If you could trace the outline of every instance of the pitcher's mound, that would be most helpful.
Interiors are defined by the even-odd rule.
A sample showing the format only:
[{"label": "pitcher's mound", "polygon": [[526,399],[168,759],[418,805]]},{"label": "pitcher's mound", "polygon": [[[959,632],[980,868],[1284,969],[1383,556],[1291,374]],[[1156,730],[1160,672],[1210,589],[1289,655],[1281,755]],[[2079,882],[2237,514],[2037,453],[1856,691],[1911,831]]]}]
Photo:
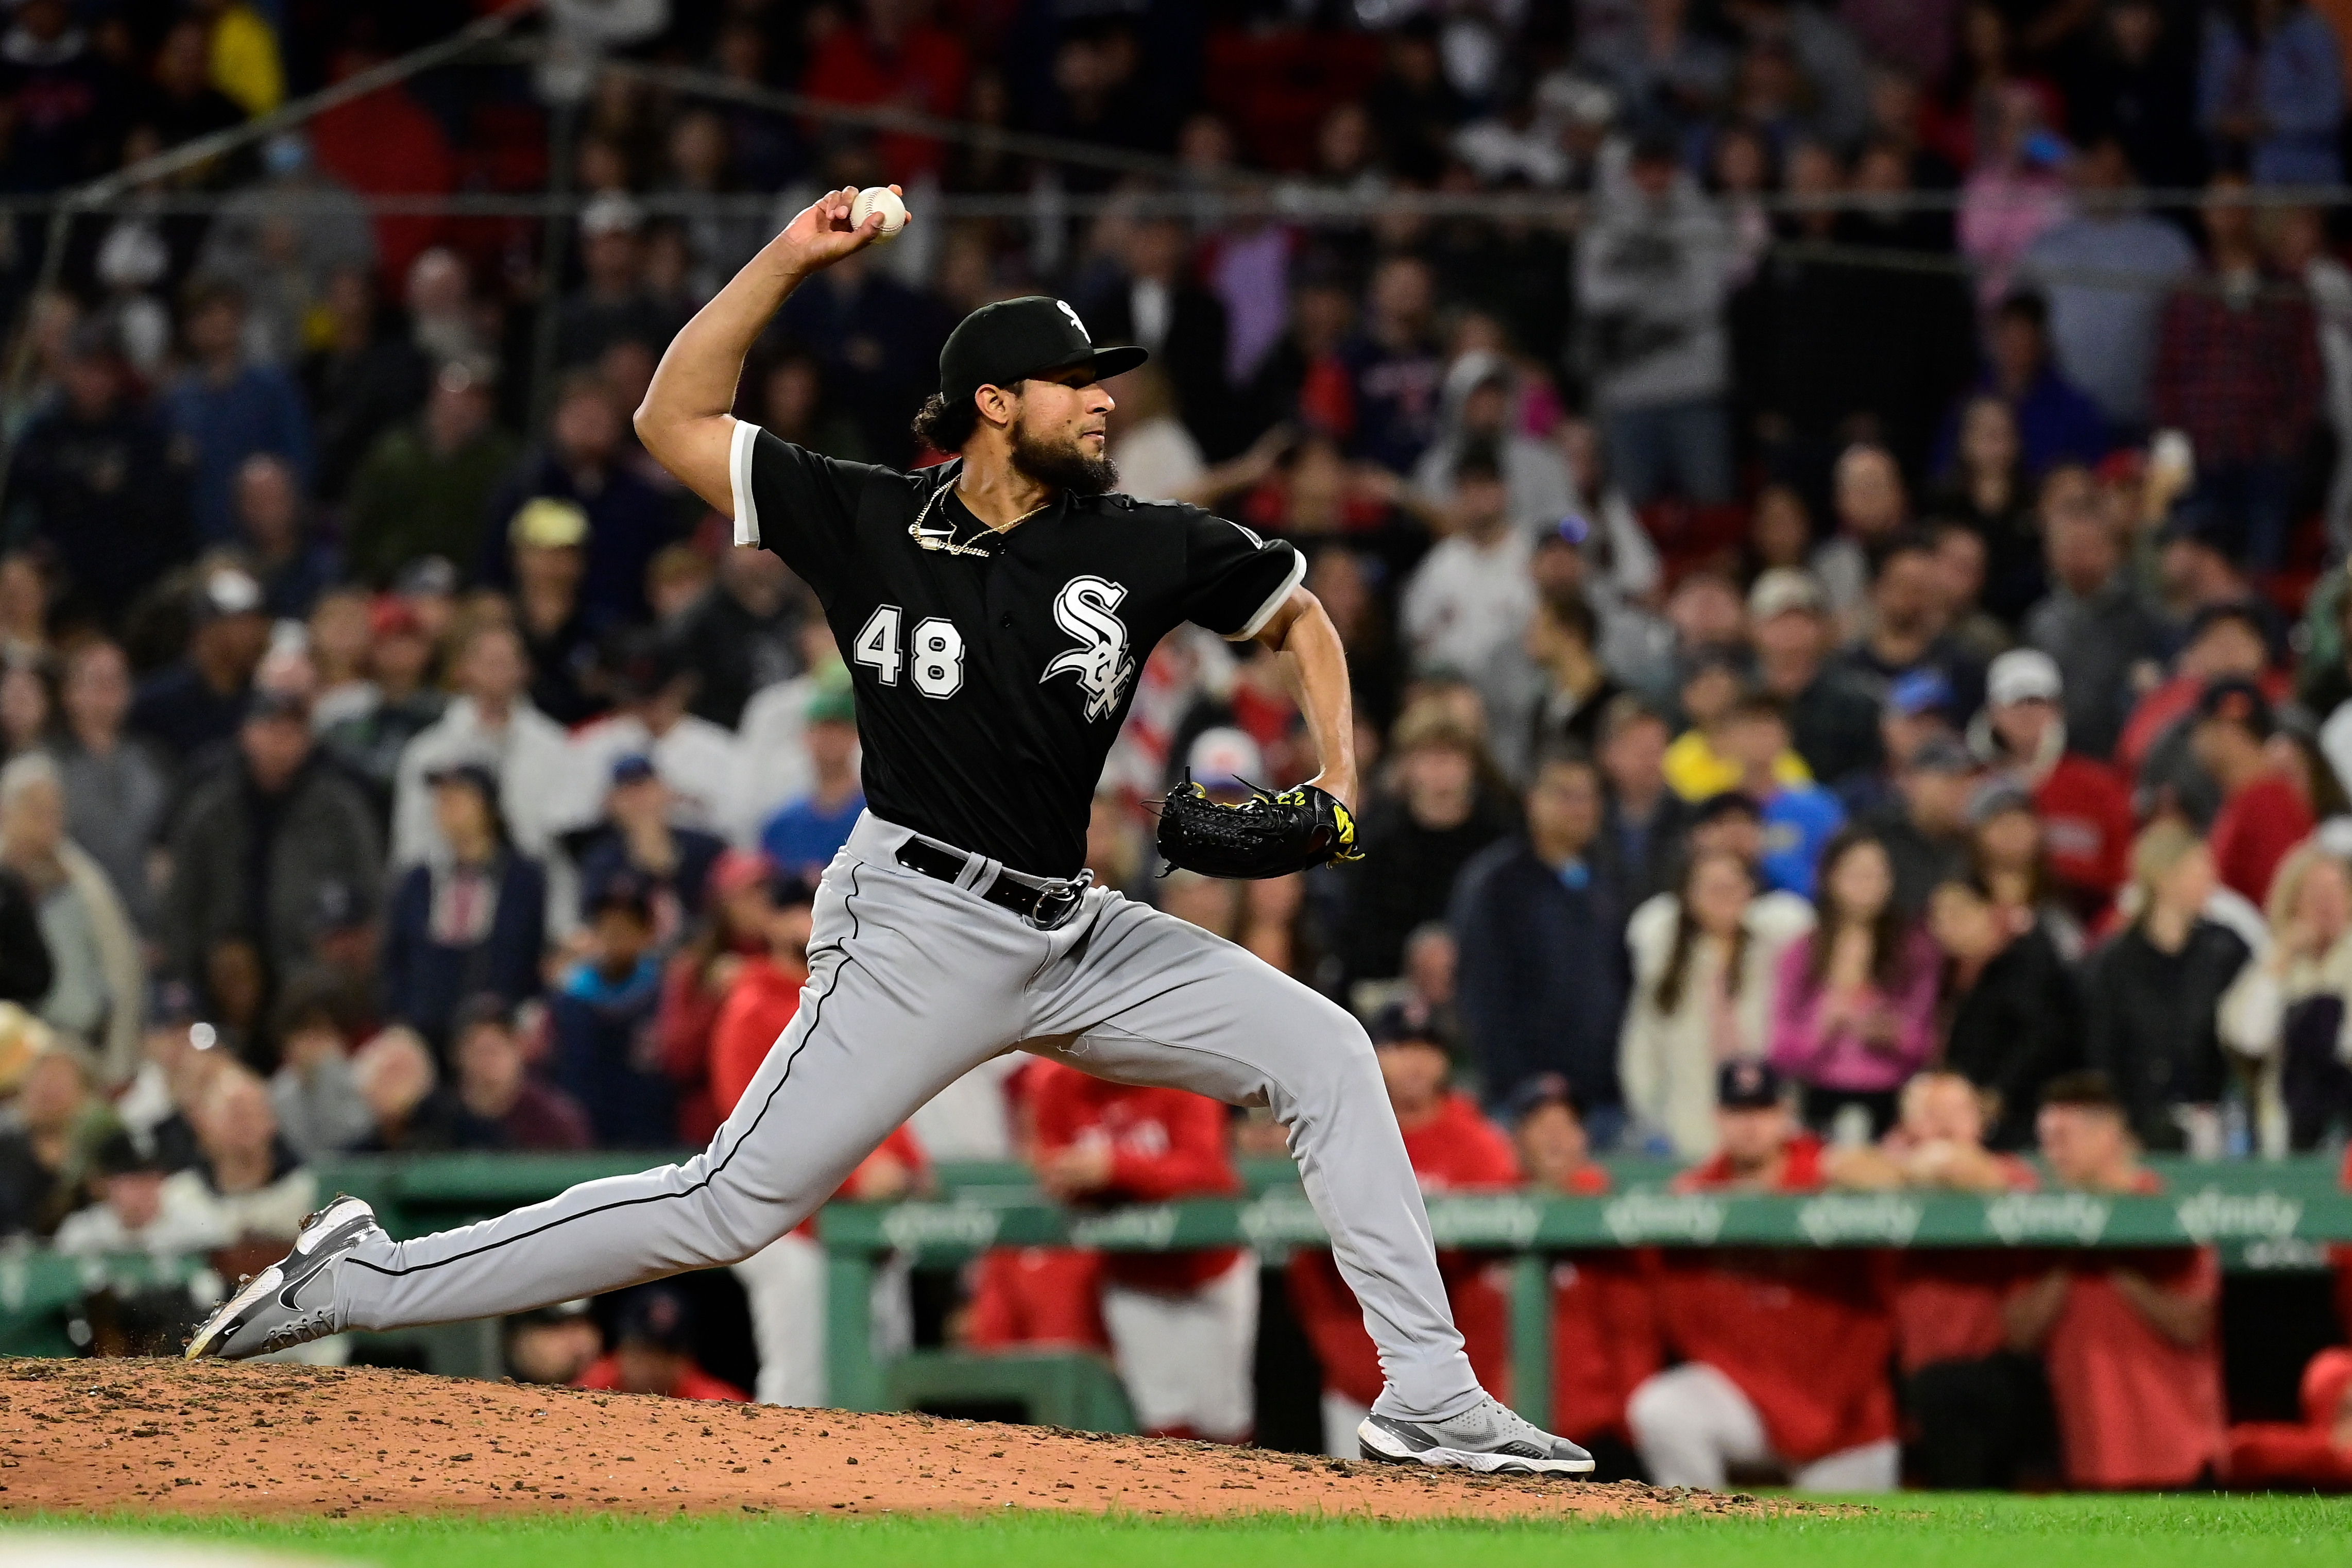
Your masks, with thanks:
[{"label": "pitcher's mound", "polygon": [[1489,1479],[1213,1446],[897,1415],[794,1410],[449,1379],[396,1371],[132,1360],[0,1362],[0,1512],[137,1510],[356,1514],[547,1511],[970,1512],[1013,1507],[1196,1517],[1283,1511],[1385,1518],[1755,1512],[1784,1505],[1642,1486]]}]

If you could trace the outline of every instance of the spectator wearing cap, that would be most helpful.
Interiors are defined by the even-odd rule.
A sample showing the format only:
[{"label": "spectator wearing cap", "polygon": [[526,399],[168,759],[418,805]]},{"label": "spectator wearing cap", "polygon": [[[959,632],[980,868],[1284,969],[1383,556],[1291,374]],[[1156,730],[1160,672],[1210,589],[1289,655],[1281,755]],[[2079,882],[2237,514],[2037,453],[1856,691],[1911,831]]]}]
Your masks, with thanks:
[{"label": "spectator wearing cap", "polygon": [[1713,205],[1684,169],[1672,136],[1650,132],[1637,140],[1623,175],[1601,184],[1598,206],[1577,247],[1577,292],[1589,320],[1594,405],[1605,426],[1612,469],[1637,508],[1670,491],[1705,507],[1729,501],[1733,488],[1727,399],[1731,368],[1725,310],[1733,259],[1731,237]]},{"label": "spectator wearing cap", "polygon": [[2198,763],[2219,783],[2223,801],[2209,834],[2209,845],[2221,881],[2258,906],[2266,899],[2276,866],[2315,826],[2305,797],[2275,767],[2266,746],[2274,728],[2270,704],[2260,687],[2251,681],[2231,679],[2210,684],[2200,698],[2189,742]]},{"label": "spectator wearing cap", "polygon": [[675,1091],[653,1046],[661,975],[654,896],[647,881],[635,871],[625,868],[586,876],[587,955],[568,969],[550,999],[552,1079],[588,1115],[598,1148],[667,1148],[677,1141]]},{"label": "spectator wearing cap", "polygon": [[1895,905],[1908,920],[1923,916],[1933,887],[1964,865],[1969,848],[1969,812],[1978,764],[1964,747],[1948,733],[1931,737],[1915,748],[1895,776],[1895,797],[1865,821],[1885,847],[1894,870]]},{"label": "spectator wearing cap", "polygon": [[495,372],[488,361],[449,359],[438,365],[422,409],[415,418],[381,434],[358,463],[346,508],[347,547],[352,569],[373,585],[387,586],[404,563],[436,554],[455,561],[475,561],[482,552],[486,509],[492,490],[518,459],[520,446],[497,420]]},{"label": "spectator wearing cap", "polygon": [[46,1237],[80,1202],[81,1187],[95,1154],[118,1125],[104,1099],[97,1091],[94,1063],[79,1047],[52,1042],[37,1049],[17,1081],[13,1106],[13,1125],[0,1131],[0,1238],[28,1233]]},{"label": "spectator wearing cap", "polygon": [[2116,762],[2133,782],[2141,816],[2168,806],[2200,822],[2210,821],[2221,804],[2218,782],[2196,759],[2193,746],[2198,704],[2207,688],[2223,680],[2252,680],[2270,703],[2284,700],[2288,685],[2284,673],[2272,669],[2263,614],[2249,601],[2209,605],[2195,616],[2168,679],[2147,692],[2134,710],[2117,748]]},{"label": "spectator wearing cap", "polygon": [[1601,826],[1601,795],[1597,771],[1588,757],[1559,752],[1539,760],[1525,797],[1526,829],[1488,847],[1463,868],[1448,914],[1459,952],[1458,1004],[1468,1046],[1490,1102],[1498,1103],[1526,1079],[1548,1070],[1566,1077],[1588,1104],[1614,1122],[1620,1098],[1616,1069],[1618,1031],[1625,997],[1624,912],[1615,889],[1595,868],[1595,847]]},{"label": "spectator wearing cap", "polygon": [[1976,737],[2006,779],[2030,794],[2032,808],[2042,819],[2049,868],[2077,916],[2088,918],[2105,907],[2126,879],[2133,824],[2128,790],[2111,767],[2070,748],[2064,681],[2057,661],[2039,648],[2015,648],[1998,657],[1989,669],[1987,705]]},{"label": "spectator wearing cap", "polygon": [[1912,670],[1890,684],[1878,714],[1883,767],[1846,778],[1835,792],[1850,816],[1868,817],[1902,815],[1903,800],[1899,782],[1924,747],[1934,742],[1951,742],[1955,736],[1954,694],[1941,672],[1931,668]]},{"label": "spectator wearing cap", "polygon": [[1528,569],[1532,539],[1511,523],[1507,491],[1493,443],[1467,446],[1454,461],[1453,497],[1444,509],[1444,537],[1430,550],[1406,583],[1398,605],[1400,624],[1417,670],[1451,669],[1480,688],[1492,711],[1506,711],[1503,683],[1514,671],[1505,668],[1506,654],[1523,639],[1537,605],[1537,591]]},{"label": "spectator wearing cap", "polygon": [[615,622],[610,615],[584,605],[581,593],[590,529],[587,512],[574,502],[538,496],[513,513],[506,531],[515,584],[516,626],[532,668],[529,694],[534,706],[561,727],[577,726],[605,711],[606,705],[597,674],[600,644]]},{"label": "spectator wearing cap", "polygon": [[639,1287],[625,1299],[613,1329],[614,1349],[587,1366],[572,1382],[575,1387],[693,1400],[747,1403],[750,1397],[741,1389],[704,1371],[694,1355],[693,1321],[684,1295],[669,1285],[658,1284]]},{"label": "spectator wearing cap", "polygon": [[1619,1074],[1629,1116],[1642,1137],[1664,1140],[1679,1158],[1696,1160],[1714,1153],[1717,1137],[1716,1092],[1718,1069],[1726,1060],[1763,1058],[1769,1049],[1773,993],[1781,954],[1814,926],[1813,910],[1797,894],[1759,889],[1753,864],[1733,846],[1693,847],[1676,888],[1641,905],[1629,921],[1627,942],[1633,963],[1632,994],[1619,1043]]},{"label": "spectator wearing cap", "polygon": [[503,1350],[506,1371],[517,1383],[546,1386],[570,1384],[604,1354],[604,1342],[587,1299],[576,1299],[507,1317],[503,1321]]},{"label": "spectator wearing cap", "polygon": [[[1642,1250],[1601,1248],[1550,1255],[1553,1310],[1552,1414],[1554,1428],[1569,1434],[1598,1459],[1596,1478],[1630,1479],[1641,1473],[1625,1419],[1625,1405],[1633,1390],[1658,1370],[1662,1361],[1654,1300],[1654,1260]],[[1575,1092],[1564,1079],[1549,1073],[1526,1081],[1505,1108],[1504,1118],[1529,1187],[1543,1194],[1591,1197],[1606,1194],[1612,1185],[1607,1169],[1592,1160]]]},{"label": "spectator wearing cap", "polygon": [[1748,595],[1748,621],[1761,686],[1785,704],[1792,744],[1816,780],[1833,786],[1876,765],[1881,753],[1878,715],[1874,699],[1829,661],[1835,631],[1827,597],[1818,579],[1793,568],[1779,567],[1760,574]]},{"label": "spectator wearing cap", "polygon": [[[707,1143],[719,1121],[712,1081],[717,1025],[725,1007],[749,981],[746,967],[769,952],[774,866],[759,852],[731,848],[719,855],[708,876],[703,902],[687,937],[666,964],[656,1028],[665,1068],[679,1091],[679,1138],[689,1147]],[[789,1019],[788,1013],[758,1047],[761,1054]]]},{"label": "spectator wearing cap", "polygon": [[246,361],[243,341],[248,303],[239,284],[215,278],[194,286],[184,317],[183,332],[191,367],[159,400],[174,454],[188,472],[189,505],[196,539],[206,548],[230,542],[235,533],[232,497],[236,474],[247,458],[263,453],[279,456],[306,484],[313,463],[310,424],[299,386],[282,368]]},{"label": "spectator wearing cap", "polygon": [[455,1141],[458,1147],[530,1152],[578,1151],[591,1146],[591,1130],[586,1115],[566,1094],[532,1076],[513,1012],[501,996],[485,994],[470,998],[460,1007],[453,1024],[450,1056],[456,1073],[455,1093],[457,1110]]},{"label": "spectator wearing cap", "polygon": [[668,788],[667,806],[676,823],[713,834],[728,834],[740,819],[741,753],[734,733],[689,711],[696,678],[667,635],[651,629],[615,635],[606,640],[603,677],[616,704],[615,711],[573,733],[571,743],[572,777],[579,781],[562,805],[564,826],[577,826],[596,818],[601,802],[594,795],[581,799],[580,785],[597,788],[625,757],[645,757]]},{"label": "spectator wearing cap", "polygon": [[1359,837],[1370,853],[1380,853],[1385,870],[1381,878],[1354,879],[1348,884],[1336,946],[1348,983],[1391,978],[1399,973],[1406,934],[1428,921],[1444,918],[1465,863],[1510,832],[1512,805],[1482,778],[1482,752],[1475,735],[1439,704],[1424,702],[1408,709],[1391,734],[1393,785],[1367,802],[1359,817]]},{"label": "spectator wearing cap", "polygon": [[579,219],[583,284],[559,305],[557,330],[557,364],[566,369],[594,364],[614,342],[638,341],[659,353],[682,323],[674,311],[655,299],[645,285],[644,212],[624,193],[606,192],[592,200]]},{"label": "spectator wearing cap", "polygon": [[759,845],[769,861],[785,873],[814,882],[844,846],[866,804],[859,774],[859,752],[854,698],[846,678],[820,687],[807,707],[803,736],[814,775],[810,792],[782,806],[761,826]]},{"label": "spectator wearing cap", "polygon": [[2163,639],[2161,621],[2142,598],[2125,563],[2124,548],[2090,472],[2078,465],[2059,465],[2042,478],[2036,507],[2052,584],[2050,593],[2024,615],[2023,640],[2053,659],[2062,672],[2068,747],[2100,761],[2112,756],[2133,701],[2132,671],[2159,656]]},{"label": "spectator wearing cap", "polygon": [[2352,1492],[2352,1348],[2333,1345],[2317,1352],[2305,1367],[2298,1391],[2303,1421],[2242,1423],[2231,1426],[2224,1478],[2233,1487]]},{"label": "spectator wearing cap", "polygon": [[350,1000],[331,979],[316,973],[295,976],[278,1000],[272,1032],[278,1045],[279,1065],[268,1085],[281,1135],[300,1158],[314,1161],[360,1146],[373,1131],[373,1119],[350,1058],[348,1034]]},{"label": "spectator wearing cap", "polygon": [[[2226,1451],[2217,1311],[2221,1282],[2218,1258],[2210,1247],[2128,1252],[2075,1251],[2061,1254],[2044,1274],[2012,1297],[2006,1311],[2009,1342],[2017,1350],[2042,1356],[2056,1410],[2066,1482],[2081,1489],[2175,1489],[2211,1479]],[[2096,1072],[2068,1075],[2047,1085],[2038,1121],[2041,1152],[2060,1188],[2096,1194],[2156,1194],[2164,1183],[2137,1161],[2131,1119],[2108,1081]]]},{"label": "spectator wearing cap", "polygon": [[399,879],[387,912],[381,964],[386,1018],[406,1025],[446,1051],[457,1007],[469,998],[487,994],[500,997],[510,1006],[537,995],[547,929],[548,880],[542,865],[515,850],[503,818],[498,777],[482,763],[462,763],[436,769],[426,775],[437,838],[447,852],[410,867]]},{"label": "spectator wearing cap", "polygon": [[58,400],[28,421],[16,441],[9,487],[12,511],[22,509],[32,537],[47,544],[71,584],[68,607],[112,623],[163,573],[186,559],[190,546],[185,472],[175,464],[160,422],[134,394],[132,373],[122,355],[117,331],[91,321],[77,329],[68,344]]},{"label": "spectator wearing cap", "polygon": [[142,933],[153,931],[157,911],[148,857],[166,810],[171,785],[163,761],[145,740],[124,732],[133,691],[129,662],[120,646],[100,637],[79,642],[66,656],[60,689],[61,731],[51,746],[63,788],[68,835],[100,865],[133,922]]},{"label": "spectator wearing cap", "polygon": [[645,889],[652,901],[658,943],[666,949],[683,936],[689,915],[701,907],[711,871],[727,847],[718,836],[675,825],[677,811],[674,794],[649,757],[627,754],[612,763],[604,818],[590,830],[571,836],[583,889],[590,889],[615,876],[625,875]]},{"label": "spectator wearing cap", "polygon": [[1941,1060],[1984,1096],[1987,1125],[1982,1140],[1994,1148],[2010,1152],[2030,1145],[2041,1084],[2080,1063],[2082,1026],[2072,979],[2058,948],[2031,911],[2004,903],[1979,873],[1948,877],[1937,885],[1928,906],[1928,929],[1947,961],[1946,1004],[1949,1018]]},{"label": "spectator wearing cap", "polygon": [[1873,563],[1865,631],[1840,653],[1837,663],[1865,690],[1880,697],[1905,674],[1926,669],[1940,673],[1951,689],[1955,711],[1972,714],[1982,702],[1984,668],[1948,635],[1941,568],[1933,534],[1909,529],[1886,541]]},{"label": "spectator wearing cap", "polygon": [[453,669],[456,694],[437,720],[415,736],[400,753],[394,788],[391,858],[396,868],[446,858],[450,849],[437,825],[430,780],[436,773],[466,763],[483,765],[497,781],[499,808],[517,853],[545,862],[555,848],[554,803],[567,784],[572,755],[564,729],[530,702],[530,667],[520,632],[504,621],[483,616],[466,628],[457,646]]},{"label": "spectator wearing cap", "polygon": [[2252,954],[2246,939],[2204,913],[2218,884],[2214,858],[2194,832],[2176,819],[2160,819],[2142,832],[2132,851],[2133,886],[2125,896],[2134,910],[2130,923],[2091,954],[2082,971],[2084,1061],[2105,1075],[2134,1135],[2143,1146],[2169,1152],[2191,1146],[2210,1157],[2221,1153],[2218,1109],[2231,1077],[2218,1026],[2221,1001]]},{"label": "spectator wearing cap", "polygon": [[1843,812],[1833,795],[1813,784],[1786,782],[1779,763],[1790,753],[1788,720],[1777,700],[1766,693],[1752,690],[1738,697],[1715,727],[1714,741],[1722,756],[1739,770],[1733,788],[1755,803],[1765,832],[1759,868],[1768,887],[1811,897],[1822,847],[1843,822]]},{"label": "spectator wearing cap", "polygon": [[[1722,1488],[1729,1465],[1777,1464],[1799,1489],[1856,1492],[1893,1490],[1900,1474],[1894,1398],[1885,1370],[1895,1344],[1885,1267],[1880,1258],[1804,1249],[1769,1255],[1675,1248],[1663,1254],[1656,1304],[1664,1343],[1682,1363],[1648,1378],[1628,1400],[1627,1419],[1651,1481],[1659,1485]],[[1765,1063],[1744,1059],[1725,1063],[1718,1080],[1718,1152],[1675,1179],[1681,1192],[1805,1193],[1821,1190],[1839,1171],[1841,1161],[1790,1117],[1778,1075]]]},{"label": "spectator wearing cap", "polygon": [[1625,690],[1598,655],[1599,622],[1583,595],[1571,589],[1541,594],[1525,629],[1524,650],[1537,675],[1538,688],[1528,729],[1527,755],[1531,758],[1560,745],[1572,745],[1596,757],[1601,750],[1601,731],[1610,704]]},{"label": "spectator wearing cap", "polygon": [[[1425,1193],[1493,1191],[1517,1186],[1522,1172],[1511,1140],[1469,1097],[1449,1084],[1453,1060],[1447,1045],[1398,1008],[1376,1016],[1370,1027],[1380,1068],[1416,1177]],[[1358,1304],[1328,1250],[1295,1251],[1287,1271],[1290,1298],[1322,1369],[1325,1452],[1340,1457],[1351,1451],[1355,1431],[1381,1389],[1381,1373]],[[1486,1277],[1486,1259],[1449,1249],[1438,1257],[1454,1321],[1482,1384],[1504,1377],[1509,1365],[1506,1299]]]},{"label": "spectator wearing cap", "polygon": [[0,866],[15,875],[37,904],[40,943],[50,958],[51,982],[37,1000],[37,1013],[45,1022],[91,1047],[98,1055],[102,1082],[118,1085],[136,1068],[146,989],[138,939],[104,870],[68,835],[61,772],[46,751],[22,753],[0,768]]},{"label": "spectator wearing cap", "polygon": [[1635,693],[1622,692],[1601,710],[1593,753],[1601,772],[1605,794],[1601,856],[1612,864],[1621,894],[1630,906],[1670,889],[1678,872],[1687,832],[1697,808],[1667,786],[1663,762],[1672,737],[1671,722],[1661,708]]},{"label": "spectator wearing cap", "polygon": [[1939,961],[1932,940],[1908,919],[1897,900],[1894,866],[1884,841],[1867,828],[1849,827],[1832,839],[1820,857],[1819,922],[1809,938],[1790,944],[1781,956],[1777,978],[1770,1061],[1803,1089],[1803,1119],[1815,1129],[1844,1131],[1842,1124],[1859,1113],[1874,1138],[1893,1125],[1899,1086],[1932,1055]]},{"label": "spectator wearing cap", "polygon": [[449,699],[431,679],[436,647],[415,607],[401,597],[383,594],[373,600],[369,610],[370,639],[366,657],[367,689],[361,700],[346,702],[344,713],[320,726],[320,747],[369,785],[378,801],[393,804],[400,761],[410,743],[444,717]]},{"label": "spectator wearing cap", "polygon": [[2155,424],[2184,432],[2193,447],[2202,496],[2235,523],[2240,552],[2257,570],[2271,571],[2279,566],[2290,521],[2292,463],[2315,423],[2321,381],[2317,340],[2309,304],[2292,290],[2269,291],[2254,209],[2244,201],[2244,176],[2224,174],[2212,180],[2201,215],[2210,247],[2210,270],[2172,291],[2164,307],[2152,389]]},{"label": "spectator wearing cap", "polygon": [[2265,1152],[2281,1143],[2298,1152],[2317,1148],[2337,1126],[2352,1131],[2352,1060],[2347,1060],[2346,1043],[2352,1036],[2352,869],[2323,836],[2288,853],[2273,878],[2266,910],[2272,941],[2269,950],[2243,967],[2221,1001],[2220,1028],[2223,1042],[2274,1076],[2286,1119],[2284,1129],[2263,1129]]},{"label": "spectator wearing cap", "polygon": [[362,792],[317,754],[302,700],[289,693],[257,691],[237,731],[234,761],[196,781],[172,826],[169,841],[171,877],[163,900],[163,935],[169,973],[202,988],[217,1017],[233,1002],[249,1026],[274,982],[325,957],[319,912],[332,901],[345,921],[367,921],[377,909],[383,858],[374,812]]},{"label": "spectator wearing cap", "polygon": [[57,1253],[70,1258],[99,1259],[142,1253],[159,1258],[205,1253],[235,1238],[220,1230],[217,1212],[186,1184],[174,1184],[153,1152],[143,1152],[127,1132],[116,1131],[100,1144],[90,1165],[89,1184],[94,1201],[65,1217],[49,1244]]},{"label": "spectator wearing cap", "polygon": [[182,658],[139,683],[128,717],[129,729],[159,743],[176,761],[182,761],[236,734],[254,675],[268,645],[269,623],[264,613],[260,587],[242,568],[216,563],[200,569],[191,595],[192,628]]},{"label": "spectator wearing cap", "polygon": [[[582,513],[569,543],[583,550],[578,590],[580,605],[594,616],[625,622],[644,618],[647,611],[645,585],[649,563],[679,531],[667,500],[625,463],[626,416],[606,382],[590,372],[574,372],[558,388],[545,443],[526,453],[492,495],[486,514],[492,526],[483,539],[477,574],[485,584],[502,589],[523,585],[509,547],[519,515],[534,500],[568,502]],[[503,519],[509,534],[503,538],[495,526]]]}]

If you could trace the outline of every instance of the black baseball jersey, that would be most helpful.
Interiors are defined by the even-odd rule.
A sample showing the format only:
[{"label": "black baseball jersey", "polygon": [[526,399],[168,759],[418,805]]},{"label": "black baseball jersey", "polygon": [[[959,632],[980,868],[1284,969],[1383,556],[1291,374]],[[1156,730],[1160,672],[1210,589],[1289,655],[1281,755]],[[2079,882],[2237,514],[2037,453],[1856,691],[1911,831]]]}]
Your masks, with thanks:
[{"label": "black baseball jersey", "polygon": [[960,460],[911,474],[827,458],[739,422],[730,457],[738,542],[772,548],[816,592],[854,679],[867,805],[880,817],[1036,876],[1073,876],[1082,868],[1092,795],[1133,696],[1138,671],[1161,637],[1186,620],[1236,641],[1256,635],[1305,574],[1297,551],[1192,506],[1112,495],[1065,496],[1001,533],[977,520],[952,493]]}]

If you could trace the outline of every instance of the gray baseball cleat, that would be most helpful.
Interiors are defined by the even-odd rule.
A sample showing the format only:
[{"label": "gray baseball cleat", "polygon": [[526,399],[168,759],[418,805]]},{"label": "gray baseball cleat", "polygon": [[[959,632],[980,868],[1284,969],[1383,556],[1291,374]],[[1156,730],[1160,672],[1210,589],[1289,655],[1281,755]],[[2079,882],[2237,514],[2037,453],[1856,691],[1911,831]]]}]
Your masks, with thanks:
[{"label": "gray baseball cleat", "polygon": [[1481,1474],[1586,1475],[1595,1468],[1593,1458],[1579,1446],[1538,1428],[1489,1395],[1458,1415],[1439,1422],[1412,1422],[1373,1412],[1357,1429],[1360,1454],[1368,1460],[1465,1469]]},{"label": "gray baseball cleat", "polygon": [[333,1300],[334,1277],[340,1259],[362,1240],[383,1234],[369,1205],[361,1199],[340,1195],[326,1207],[307,1216],[287,1258],[241,1282],[240,1289],[210,1316],[186,1344],[185,1360],[211,1357],[236,1360],[289,1349],[341,1331]]}]

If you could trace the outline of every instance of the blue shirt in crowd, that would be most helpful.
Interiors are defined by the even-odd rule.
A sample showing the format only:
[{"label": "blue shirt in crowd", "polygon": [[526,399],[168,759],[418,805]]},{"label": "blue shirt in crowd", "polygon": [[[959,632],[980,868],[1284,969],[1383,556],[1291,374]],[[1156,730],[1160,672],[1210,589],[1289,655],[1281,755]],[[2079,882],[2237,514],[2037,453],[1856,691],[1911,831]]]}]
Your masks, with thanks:
[{"label": "blue shirt in crowd", "polygon": [[1764,837],[1760,869],[1769,889],[1796,893],[1810,900],[1814,894],[1816,869],[1822,847],[1845,821],[1845,813],[1834,795],[1815,784],[1787,786],[1759,808]]},{"label": "blue shirt in crowd", "polygon": [[842,808],[829,813],[821,808],[813,795],[788,804],[769,819],[761,832],[761,846],[767,858],[782,871],[814,879],[843,847],[866,804],[862,792],[855,792]]},{"label": "blue shirt in crowd", "polygon": [[290,466],[308,489],[313,453],[310,419],[296,383],[286,373],[272,366],[247,365],[226,383],[215,383],[200,371],[181,380],[165,393],[161,405],[174,444],[184,443],[192,469],[188,503],[199,543],[209,546],[229,542],[236,534],[232,500],[236,472],[247,458],[261,453],[280,457]]}]

